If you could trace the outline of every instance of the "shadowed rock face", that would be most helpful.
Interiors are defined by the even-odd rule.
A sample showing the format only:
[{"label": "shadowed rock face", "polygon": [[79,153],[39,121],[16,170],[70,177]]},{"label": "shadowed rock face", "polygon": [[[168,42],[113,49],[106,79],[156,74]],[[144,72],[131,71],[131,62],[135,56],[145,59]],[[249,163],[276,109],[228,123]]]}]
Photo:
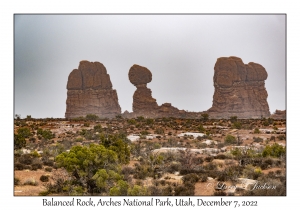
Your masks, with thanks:
[{"label": "shadowed rock face", "polygon": [[208,110],[208,114],[213,118],[227,118],[231,116],[236,116],[240,118],[257,118],[270,116],[269,106],[267,100],[268,95],[265,86],[265,81],[268,75],[264,67],[259,64],[251,62],[248,64],[244,64],[240,58],[236,57],[222,57],[217,59],[214,69],[214,76],[213,78],[215,90],[213,98],[213,106]]},{"label": "shadowed rock face", "polygon": [[109,118],[115,117],[116,115],[121,114],[121,109],[118,100],[117,91],[112,89],[112,84],[109,76],[104,65],[99,62],[81,61],[78,68],[73,70],[68,77],[67,90],[66,112],[65,115],[66,118],[72,118],[81,116],[85,116],[88,114],[94,114],[102,118],[108,117]]}]

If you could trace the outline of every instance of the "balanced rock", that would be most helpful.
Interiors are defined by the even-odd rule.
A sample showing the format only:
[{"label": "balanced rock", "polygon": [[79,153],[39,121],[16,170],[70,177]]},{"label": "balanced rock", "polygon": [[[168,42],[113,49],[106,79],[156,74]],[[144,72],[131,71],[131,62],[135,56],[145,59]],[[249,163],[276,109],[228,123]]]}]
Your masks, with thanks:
[{"label": "balanced rock", "polygon": [[137,88],[133,96],[133,112],[138,115],[146,115],[146,116],[150,115],[152,116],[157,109],[158,107],[156,100],[152,96],[152,91],[148,88],[147,87],[147,83],[151,82],[152,80],[152,73],[145,67],[140,66],[135,64],[130,69],[128,74],[130,82],[136,86]]},{"label": "balanced rock", "polygon": [[[126,112],[122,115],[127,118],[140,116],[157,118],[164,117],[175,117],[182,118],[187,117],[187,114],[184,110],[180,110],[170,104],[172,103],[165,103],[160,106],[157,104],[156,99],[152,97],[152,90],[147,87],[147,83],[152,82],[152,72],[145,67],[134,64],[130,69],[128,74],[130,82],[136,86],[136,90],[133,96],[133,112],[131,113]],[[192,118],[196,116],[192,113]],[[188,115],[190,118],[191,115]]]},{"label": "balanced rock", "polygon": [[107,73],[106,69],[102,63],[98,62],[81,61],[79,65],[78,69],[74,69],[69,75],[67,85],[67,92],[66,109],[65,118],[73,118],[83,116],[83,117],[89,114],[94,114],[102,118],[112,118],[121,113],[121,109],[118,102],[118,98],[116,90],[112,89],[112,84],[110,80],[110,76]]},{"label": "balanced rock", "polygon": [[145,67],[134,64],[130,69],[128,74],[130,82],[136,86],[139,85],[143,85],[151,82],[152,80],[152,73]]},{"label": "balanced rock", "polygon": [[240,118],[258,118],[270,116],[269,106],[267,100],[268,94],[265,87],[265,81],[268,75],[264,67],[259,64],[251,62],[248,64],[243,63],[242,59],[233,56],[231,57],[224,57],[218,58],[214,68],[214,76],[213,78],[215,90],[213,97],[213,105],[208,111],[209,116],[212,118],[227,118],[232,116],[236,116]]}]

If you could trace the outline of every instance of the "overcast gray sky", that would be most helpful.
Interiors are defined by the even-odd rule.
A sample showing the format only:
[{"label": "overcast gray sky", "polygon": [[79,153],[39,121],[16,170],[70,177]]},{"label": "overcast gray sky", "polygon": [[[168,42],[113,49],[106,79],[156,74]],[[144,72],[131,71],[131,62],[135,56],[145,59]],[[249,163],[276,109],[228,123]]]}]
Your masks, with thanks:
[{"label": "overcast gray sky", "polygon": [[122,112],[126,110],[132,111],[132,97],[136,88],[129,82],[128,71],[134,63],[148,68],[152,73],[152,82],[147,85],[152,91],[152,96],[157,99],[159,105],[168,102],[177,108],[192,111],[204,111],[211,108],[214,90],[213,83],[214,66],[218,57],[236,56],[241,58],[244,63],[255,62],[263,65],[268,73],[268,78],[265,83],[268,94],[268,101],[271,113],[278,109],[286,109],[286,86],[285,15],[193,15],[188,15],[15,15],[14,22],[14,90],[15,114],[21,114],[22,118],[30,115],[35,118],[56,117],[64,117],[66,106],[67,91],[66,86],[69,73],[77,68],[81,60],[98,61],[104,64],[109,74],[114,88],[117,92]]}]

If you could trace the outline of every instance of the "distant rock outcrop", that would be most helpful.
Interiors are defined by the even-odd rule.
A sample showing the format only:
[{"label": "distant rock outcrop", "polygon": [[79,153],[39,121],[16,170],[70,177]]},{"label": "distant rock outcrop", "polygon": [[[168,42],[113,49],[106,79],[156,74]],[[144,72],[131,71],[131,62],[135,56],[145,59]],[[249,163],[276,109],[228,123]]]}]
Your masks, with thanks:
[{"label": "distant rock outcrop", "polygon": [[211,119],[212,118],[227,118],[232,116],[236,116],[240,118],[257,118],[270,116],[269,106],[267,100],[268,94],[265,87],[265,81],[268,75],[264,67],[259,64],[251,62],[248,64],[244,64],[240,58],[236,57],[222,57],[217,59],[214,69],[214,76],[213,78],[215,90],[213,98],[213,106],[207,111]]},{"label": "distant rock outcrop", "polygon": [[270,118],[277,119],[286,119],[286,110],[276,110],[270,117]]},{"label": "distant rock outcrop", "polygon": [[152,97],[152,93],[151,89],[147,88],[147,83],[152,82],[152,72],[145,67],[134,64],[130,69],[128,74],[130,82],[135,85],[137,89],[133,96],[133,113],[124,112],[123,116],[128,118],[140,116],[157,118],[162,117],[167,117],[188,118],[186,117],[192,118],[200,117],[200,113],[190,113],[183,110],[180,110],[170,104],[172,103],[165,103],[160,106],[157,105],[156,99]]},{"label": "distant rock outcrop", "polygon": [[68,78],[67,89],[66,111],[65,116],[67,118],[73,118],[82,116],[86,116],[88,114],[94,114],[102,118],[112,118],[121,113],[121,109],[118,100],[117,91],[112,89],[112,84],[109,76],[104,65],[99,62],[81,61],[79,65],[78,69],[74,69],[70,74]]}]

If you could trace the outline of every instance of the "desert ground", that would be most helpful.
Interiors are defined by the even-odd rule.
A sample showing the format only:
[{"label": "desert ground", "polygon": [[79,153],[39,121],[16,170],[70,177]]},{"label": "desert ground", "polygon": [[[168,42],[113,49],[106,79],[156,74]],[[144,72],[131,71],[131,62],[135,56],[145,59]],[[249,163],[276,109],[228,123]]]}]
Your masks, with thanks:
[{"label": "desert ground", "polygon": [[[239,119],[233,116],[229,119],[187,119],[165,118],[155,119],[140,117],[132,119],[125,119],[120,116],[112,119],[101,119],[91,116],[82,117],[74,119],[34,119],[29,116],[24,119],[15,118],[14,123],[15,138],[14,163],[14,196],[63,195],[118,195],[185,196],[252,195],[286,195],[286,120],[266,118],[258,119]],[[105,157],[108,151],[112,154],[111,159]],[[94,151],[90,145],[96,145]],[[87,156],[82,155],[86,151]]]}]

